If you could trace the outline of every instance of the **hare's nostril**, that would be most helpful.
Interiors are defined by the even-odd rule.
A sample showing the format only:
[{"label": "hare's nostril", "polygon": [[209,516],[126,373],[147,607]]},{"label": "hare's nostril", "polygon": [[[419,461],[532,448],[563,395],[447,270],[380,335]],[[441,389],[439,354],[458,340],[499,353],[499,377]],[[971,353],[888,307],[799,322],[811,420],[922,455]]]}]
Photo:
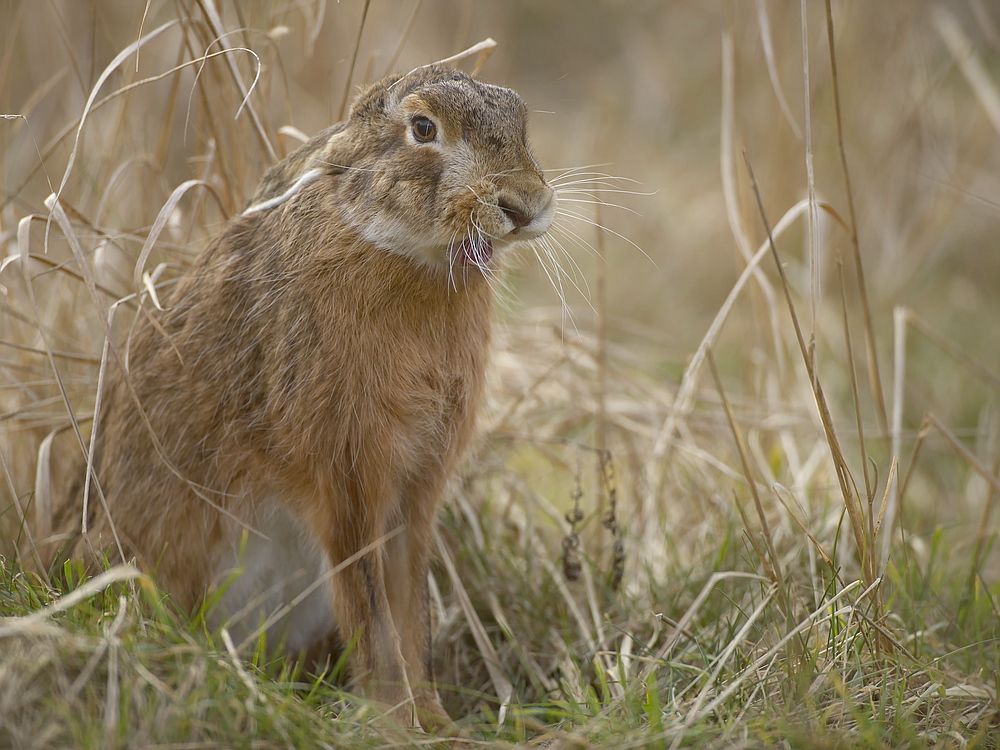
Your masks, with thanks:
[{"label": "hare's nostril", "polygon": [[497,205],[512,222],[514,224],[515,230],[530,224],[533,218],[528,216],[525,211],[508,200],[500,199]]}]

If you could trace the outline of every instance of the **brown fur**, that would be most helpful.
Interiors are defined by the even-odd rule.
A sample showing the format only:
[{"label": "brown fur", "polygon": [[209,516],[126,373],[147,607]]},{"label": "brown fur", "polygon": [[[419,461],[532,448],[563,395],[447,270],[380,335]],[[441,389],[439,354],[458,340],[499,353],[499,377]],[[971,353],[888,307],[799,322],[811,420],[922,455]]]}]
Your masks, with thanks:
[{"label": "brown fur", "polygon": [[[330,567],[356,559],[328,578],[329,624],[302,625],[302,650],[323,660],[330,642],[358,639],[347,666],[373,699],[393,707],[413,700],[424,721],[447,721],[432,684],[427,577],[436,508],[462,450],[471,441],[487,363],[493,294],[489,279],[508,244],[546,231],[555,201],[525,142],[525,107],[515,93],[436,66],[376,83],[359,95],[348,120],[320,134],[268,173],[245,214],[236,217],[170,293],[163,312],[145,310],[129,346],[112,365],[98,420],[94,463],[107,508],[90,492],[89,532],[69,549],[96,567],[101,556],[136,558],[184,608],[194,608],[224,579],[229,559],[264,548],[270,555],[287,529]],[[434,143],[415,142],[411,127],[423,115],[435,122],[439,136]],[[64,530],[79,523],[83,497],[78,490],[63,509]],[[287,552],[294,565],[304,555],[293,542]]]}]

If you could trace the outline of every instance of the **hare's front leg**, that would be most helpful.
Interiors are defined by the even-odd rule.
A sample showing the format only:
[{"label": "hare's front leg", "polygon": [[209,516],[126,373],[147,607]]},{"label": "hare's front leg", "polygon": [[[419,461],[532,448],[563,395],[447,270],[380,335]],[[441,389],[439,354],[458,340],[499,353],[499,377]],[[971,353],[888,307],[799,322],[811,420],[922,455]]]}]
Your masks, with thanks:
[{"label": "hare's front leg", "polygon": [[348,670],[367,696],[393,710],[409,704],[411,700],[399,635],[393,620],[387,593],[385,555],[387,520],[397,495],[383,478],[369,473],[372,481],[365,482],[361,476],[353,478],[336,491],[328,493],[307,515],[306,521],[335,569],[350,559],[330,580],[333,614],[344,644],[355,643],[348,656]]},{"label": "hare's front leg", "polygon": [[411,483],[404,493],[399,514],[400,529],[386,544],[387,592],[393,621],[401,640],[401,649],[409,682],[419,718],[424,728],[443,729],[452,723],[442,706],[433,681],[431,616],[429,602],[428,577],[437,505],[445,479],[442,475],[424,483]]}]

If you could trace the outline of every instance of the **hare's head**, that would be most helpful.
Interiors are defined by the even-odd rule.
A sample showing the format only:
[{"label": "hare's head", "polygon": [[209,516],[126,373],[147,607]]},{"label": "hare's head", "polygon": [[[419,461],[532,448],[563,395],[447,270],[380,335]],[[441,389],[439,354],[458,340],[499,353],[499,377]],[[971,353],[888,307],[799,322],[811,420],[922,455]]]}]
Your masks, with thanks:
[{"label": "hare's head", "polygon": [[338,196],[345,220],[367,240],[385,251],[406,255],[427,266],[445,270],[464,265],[488,270],[507,244],[539,237],[549,228],[556,210],[555,193],[546,181],[526,142],[527,109],[521,98],[511,90],[477,81],[468,75],[440,66],[429,66],[403,76],[393,75],[364,89],[354,101],[348,121],[339,129],[332,129],[327,141],[306,166],[336,176]]}]

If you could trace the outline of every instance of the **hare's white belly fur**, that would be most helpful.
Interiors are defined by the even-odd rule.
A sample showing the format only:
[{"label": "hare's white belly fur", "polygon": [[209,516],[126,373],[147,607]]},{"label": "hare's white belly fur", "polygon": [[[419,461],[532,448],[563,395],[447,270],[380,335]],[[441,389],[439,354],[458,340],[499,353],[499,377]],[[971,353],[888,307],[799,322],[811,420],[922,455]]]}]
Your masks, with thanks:
[{"label": "hare's white belly fur", "polygon": [[255,531],[246,531],[236,525],[217,558],[213,578],[215,587],[226,587],[209,616],[212,627],[226,627],[237,644],[254,634],[266,622],[268,651],[272,652],[281,645],[290,653],[296,653],[323,640],[335,632],[329,581],[331,567],[326,556],[313,541],[294,515],[275,500],[258,506],[259,511],[252,525]]}]

